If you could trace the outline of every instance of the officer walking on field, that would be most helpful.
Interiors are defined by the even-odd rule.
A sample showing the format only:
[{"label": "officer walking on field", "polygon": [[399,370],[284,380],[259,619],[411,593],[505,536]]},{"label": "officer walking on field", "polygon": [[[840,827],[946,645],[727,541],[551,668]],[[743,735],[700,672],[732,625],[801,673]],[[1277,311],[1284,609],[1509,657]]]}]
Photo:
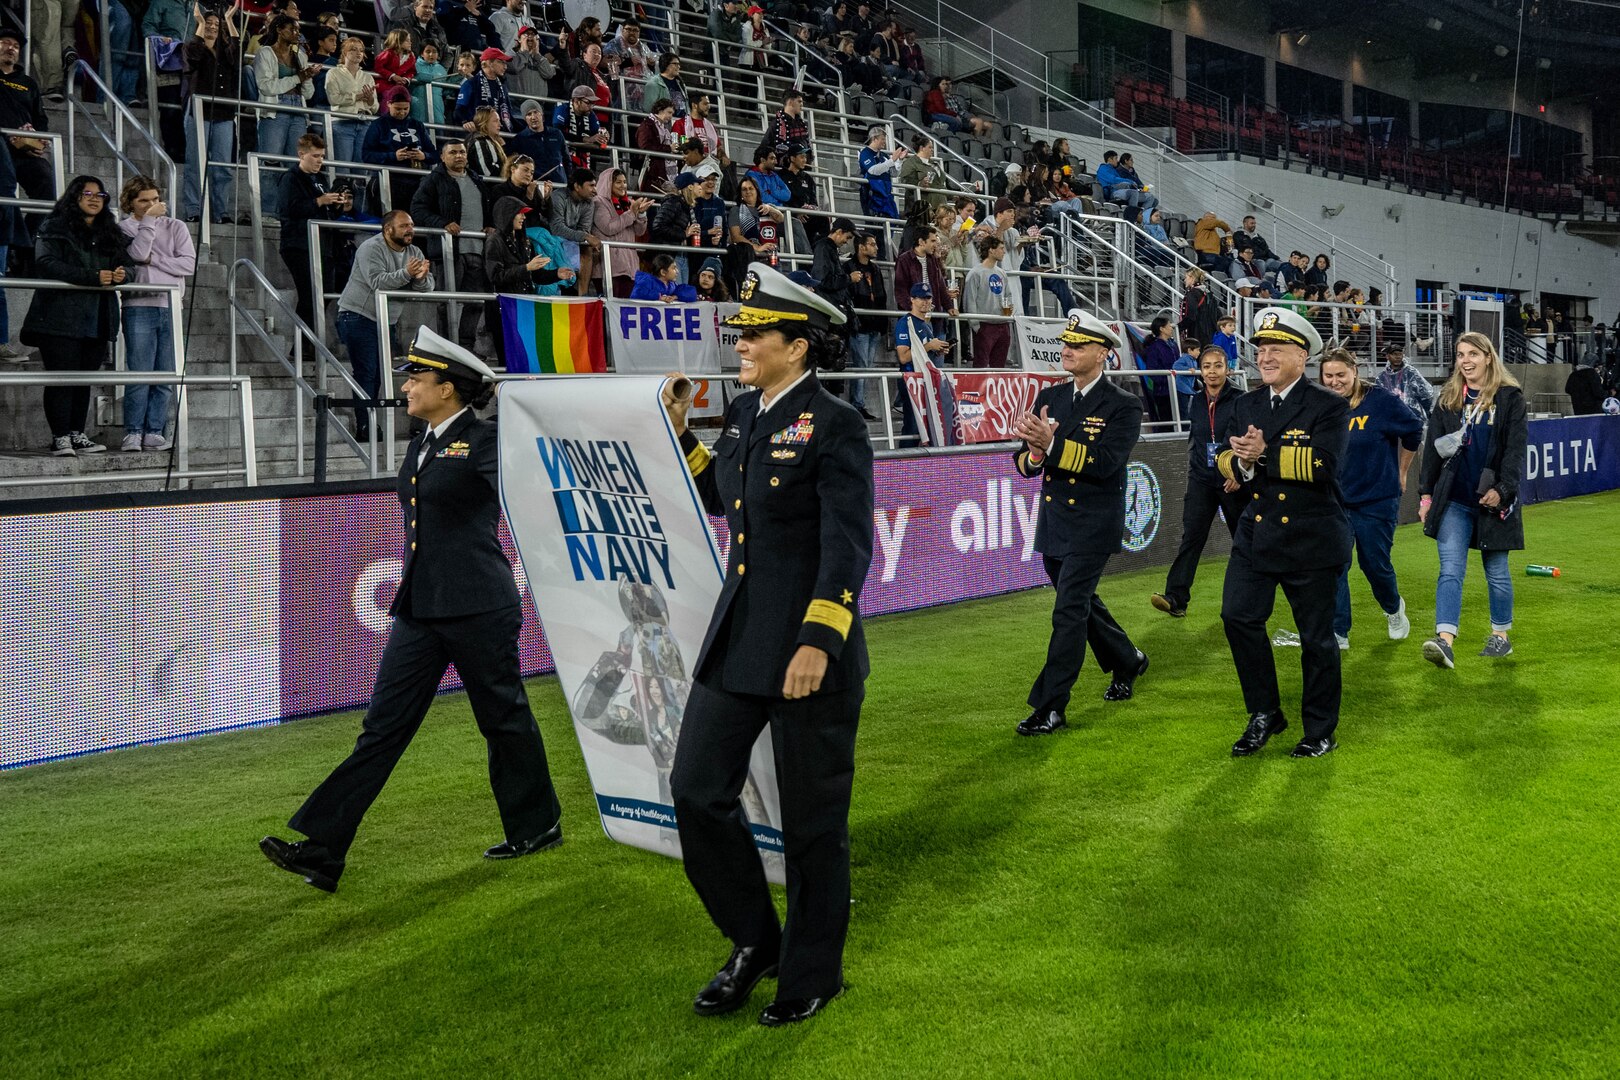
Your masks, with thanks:
[{"label": "officer walking on field", "polygon": [[1048,387],[1035,398],[1034,410],[1018,420],[1014,431],[1025,444],[1015,455],[1016,470],[1026,477],[1043,476],[1034,549],[1042,554],[1044,567],[1056,590],[1051,633],[1045,663],[1029,694],[1030,714],[1015,728],[1020,736],[1049,735],[1066,726],[1066,709],[1088,645],[1104,670],[1114,676],[1103,696],[1108,702],[1130,699],[1135,681],[1148,668],[1148,657],[1136,647],[1094,592],[1109,558],[1122,547],[1126,511],[1125,484],[1128,460],[1138,440],[1142,419],[1142,400],[1107,379],[1102,372],[1108,352],[1125,348],[1112,328],[1078,309],[1071,309],[1062,337],[1061,364],[1072,380]]},{"label": "officer walking on field", "polygon": [[[731,539],[727,573],[696,667],[677,745],[671,782],[686,873],[715,923],[734,946],[731,956],[693,1001],[699,1015],[725,1014],[744,1006],[759,980],[779,974],[777,997],[758,1017],[768,1027],[810,1019],[843,989],[841,959],[850,915],[848,821],[856,731],[869,663],[857,604],[872,554],[874,495],[871,446],[860,414],[821,387],[814,370],[843,347],[833,329],[846,319],[831,303],[766,265],[754,264],[740,290],[741,310],[725,322],[739,329],[740,382],[754,390],[731,401],[712,453],[685,427],[689,403],[666,391],[664,403],[708,513],[727,516]],[[769,724],[780,790],[787,878],[787,922],[780,926],[759,855],[739,801],[753,745]]]},{"label": "officer walking on field", "polygon": [[1222,477],[1238,480],[1245,503],[1224,582],[1222,617],[1249,716],[1247,727],[1232,749],[1233,756],[1252,755],[1288,726],[1281,707],[1273,653],[1266,627],[1280,585],[1294,615],[1300,638],[1304,681],[1301,710],[1304,732],[1291,757],[1319,757],[1335,749],[1341,690],[1340,652],[1333,630],[1337,580],[1350,559],[1352,536],[1336,476],[1347,440],[1349,408],[1345,399],[1305,378],[1306,361],[1323,349],[1319,334],[1306,319],[1289,309],[1273,307],[1257,311],[1251,334],[1263,385],[1241,396],[1235,404],[1229,447],[1216,456]]},{"label": "officer walking on field", "polygon": [[405,529],[402,577],[389,613],[394,617],[362,729],[353,752],[309,797],[288,824],[310,839],[294,842],[266,836],[259,845],[269,861],[322,890],[334,892],[358,826],[424,719],[448,665],[454,662],[489,750],[489,774],[507,839],[483,853],[487,859],[506,859],[538,852],[561,842],[560,806],[550,779],[544,746],[521,679],[519,648],[522,614],[512,570],[499,541],[498,442],[496,425],[475,415],[491,398],[494,373],[471,353],[422,326],[402,367],[409,413],[427,426],[409,445],[397,482]]}]

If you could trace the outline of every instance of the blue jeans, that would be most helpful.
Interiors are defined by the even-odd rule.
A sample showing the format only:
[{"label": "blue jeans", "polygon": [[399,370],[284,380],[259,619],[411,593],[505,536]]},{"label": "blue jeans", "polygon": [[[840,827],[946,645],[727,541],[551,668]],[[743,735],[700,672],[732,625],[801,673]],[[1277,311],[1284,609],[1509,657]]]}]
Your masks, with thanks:
[{"label": "blue jeans", "polygon": [[[1039,286],[1054,296],[1059,304],[1058,318],[1066,317],[1069,310],[1076,306],[1072,293],[1067,284],[1062,278],[1050,275],[1038,275]],[[1032,303],[1036,278],[1021,277],[1023,311],[1032,315],[1037,314],[1036,306]]]},{"label": "blue jeans", "polygon": [[[176,368],[170,312],[167,307],[127,306],[123,307],[122,318],[127,369],[132,372],[174,372]],[[162,434],[166,428],[173,391],[170,386],[130,385],[124,397],[124,426],[126,435]]]},{"label": "blue jeans", "polygon": [[[1399,496],[1357,507],[1345,507],[1355,539],[1356,558],[1372,589],[1375,599],[1386,614],[1395,614],[1400,608],[1401,597],[1391,559],[1392,544],[1398,516]],[[1335,603],[1334,632],[1341,636],[1348,636],[1352,622],[1348,581],[1350,566],[1348,562],[1339,576]]]},{"label": "blue jeans", "polygon": [[[339,339],[346,349],[355,378],[367,397],[376,398],[380,387],[380,338],[376,321],[349,311],[339,310],[336,327]],[[365,432],[369,427],[369,408],[356,407],[356,431]]]},{"label": "blue jeans", "polygon": [[[1464,504],[1453,502],[1446,506],[1437,537],[1440,571],[1436,592],[1436,632],[1457,633],[1467,558],[1474,532],[1476,510]],[[1482,562],[1487,583],[1490,617],[1492,630],[1506,632],[1512,626],[1513,590],[1507,551],[1481,551]]]},{"label": "blue jeans", "polygon": [[[857,367],[865,369],[877,367],[880,356],[883,335],[879,332],[857,332],[850,336],[850,351]],[[850,380],[850,403],[858,409],[865,409],[866,403],[867,379]]]},{"label": "blue jeans", "polygon": [[1144,219],[1150,216],[1153,209],[1159,205],[1158,197],[1150,193],[1146,193],[1137,188],[1122,185],[1112,188],[1108,195],[1109,201],[1124,203]]},{"label": "blue jeans", "polygon": [[[219,221],[228,216],[234,208],[234,170],[212,162],[233,162],[234,125],[228,121],[209,122],[205,120],[206,155],[208,162],[208,200],[212,219]],[[184,121],[187,161],[184,178],[182,212],[185,217],[201,216],[202,211],[202,179],[203,151],[199,146],[192,113],[188,110]],[[278,175],[267,170],[262,180]]]},{"label": "blue jeans", "polygon": [[[258,119],[258,153],[295,156],[297,143],[307,127],[303,117],[295,114],[284,113]],[[260,166],[261,207],[264,214],[279,218],[279,181],[288,164],[280,162],[266,162]]]},{"label": "blue jeans", "polygon": [[142,60],[140,54],[146,44],[145,37],[137,34],[131,17],[122,2],[111,0],[108,6],[109,32],[113,66],[113,93],[126,104],[135,99]]},{"label": "blue jeans", "polygon": [[333,143],[329,157],[335,161],[361,162],[361,147],[368,124],[362,121],[338,120],[333,123]]}]

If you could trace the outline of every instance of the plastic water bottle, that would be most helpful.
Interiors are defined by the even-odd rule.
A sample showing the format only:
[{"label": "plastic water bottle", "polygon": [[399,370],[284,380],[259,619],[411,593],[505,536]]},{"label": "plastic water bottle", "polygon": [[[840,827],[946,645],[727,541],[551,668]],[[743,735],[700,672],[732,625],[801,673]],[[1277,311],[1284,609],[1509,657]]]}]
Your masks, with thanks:
[{"label": "plastic water bottle", "polygon": [[1556,578],[1561,577],[1561,572],[1560,568],[1555,566],[1539,565],[1532,564],[1525,567],[1525,572],[1527,576],[1532,576],[1551,577]]}]

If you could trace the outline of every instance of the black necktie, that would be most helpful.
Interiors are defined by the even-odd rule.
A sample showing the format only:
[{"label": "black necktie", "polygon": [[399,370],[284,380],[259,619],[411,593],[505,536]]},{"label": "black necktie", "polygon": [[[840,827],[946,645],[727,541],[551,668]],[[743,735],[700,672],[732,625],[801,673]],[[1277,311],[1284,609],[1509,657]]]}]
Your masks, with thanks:
[{"label": "black necktie", "polygon": [[434,431],[430,428],[425,432],[422,443],[418,452],[418,468],[430,457],[435,443]]},{"label": "black necktie", "polygon": [[1275,394],[1270,398],[1272,411],[1275,411],[1279,409],[1283,400],[1281,396]]}]

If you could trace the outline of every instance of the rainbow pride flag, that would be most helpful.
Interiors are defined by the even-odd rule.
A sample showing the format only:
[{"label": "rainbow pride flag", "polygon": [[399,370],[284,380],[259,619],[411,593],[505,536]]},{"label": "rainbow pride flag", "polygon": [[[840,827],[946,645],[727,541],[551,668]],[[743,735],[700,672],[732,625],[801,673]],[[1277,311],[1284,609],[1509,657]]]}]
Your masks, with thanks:
[{"label": "rainbow pride flag", "polygon": [[517,373],[601,373],[607,370],[604,336],[604,305],[600,299],[542,298],[504,294],[498,297],[506,352],[506,370]]}]

